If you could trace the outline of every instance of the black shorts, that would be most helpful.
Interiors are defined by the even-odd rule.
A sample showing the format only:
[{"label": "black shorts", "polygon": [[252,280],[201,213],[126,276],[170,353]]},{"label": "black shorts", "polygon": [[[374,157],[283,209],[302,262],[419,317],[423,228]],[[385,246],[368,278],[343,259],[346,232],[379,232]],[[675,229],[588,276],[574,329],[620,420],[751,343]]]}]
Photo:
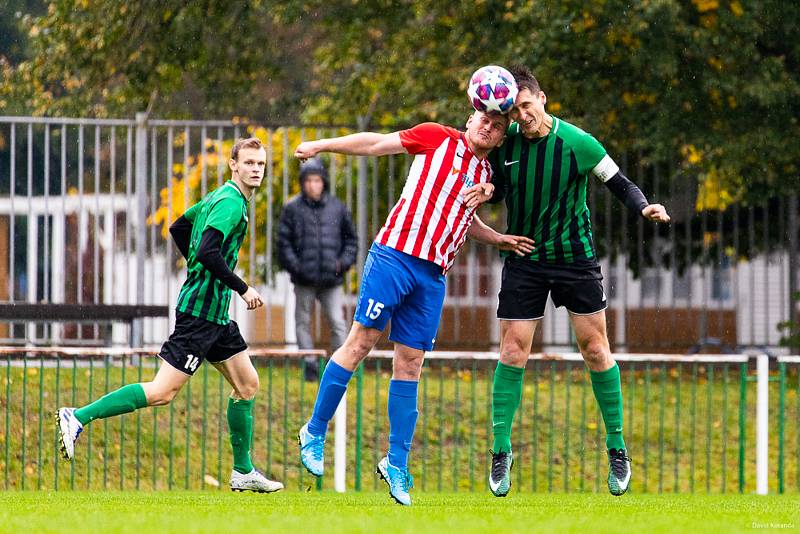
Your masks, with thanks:
[{"label": "black shorts", "polygon": [[602,275],[599,265],[575,266],[555,265],[508,257],[504,263],[497,315],[498,319],[517,320],[530,320],[543,318],[548,295],[550,294],[556,307],[564,306],[571,314],[588,315],[605,309],[607,304],[602,282]]},{"label": "black shorts", "polygon": [[180,312],[176,312],[176,322],[174,331],[162,346],[159,357],[176,369],[191,376],[197,369],[204,359],[212,363],[222,362],[247,349],[247,345],[240,333],[237,323],[233,321],[226,325],[221,325]]}]

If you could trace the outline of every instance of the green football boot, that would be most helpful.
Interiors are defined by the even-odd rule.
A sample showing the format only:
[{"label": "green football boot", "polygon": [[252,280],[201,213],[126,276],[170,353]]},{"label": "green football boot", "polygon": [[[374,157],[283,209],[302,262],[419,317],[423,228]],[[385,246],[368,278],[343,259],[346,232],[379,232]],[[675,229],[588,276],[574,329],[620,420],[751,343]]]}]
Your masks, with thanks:
[{"label": "green football boot", "polygon": [[489,483],[490,489],[495,496],[500,497],[505,497],[510,490],[511,482],[510,472],[513,462],[512,452],[503,452],[503,451],[496,453],[490,450],[492,457],[490,474],[489,479]]},{"label": "green football boot", "polygon": [[608,487],[611,494],[617,496],[623,495],[628,489],[631,476],[631,459],[628,457],[625,449],[615,449],[608,449],[609,463]]}]

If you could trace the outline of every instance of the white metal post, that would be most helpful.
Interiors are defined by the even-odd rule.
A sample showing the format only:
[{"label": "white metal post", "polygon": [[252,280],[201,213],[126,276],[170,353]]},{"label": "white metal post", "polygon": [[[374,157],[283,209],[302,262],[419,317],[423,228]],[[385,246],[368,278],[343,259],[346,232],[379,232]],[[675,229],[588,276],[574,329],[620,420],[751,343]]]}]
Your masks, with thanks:
[{"label": "white metal post", "polygon": [[[134,179],[135,187],[135,271],[136,275],[135,296],[135,303],[142,306],[145,301],[145,261],[147,242],[147,201],[148,149],[147,142],[148,138],[147,125],[148,113],[139,111],[136,115],[135,146],[135,175]],[[130,345],[134,347],[142,347],[144,340],[144,326],[143,319],[134,319],[132,323]]]},{"label": "white metal post", "polygon": [[[33,303],[37,302],[38,287],[38,262],[39,256],[38,249],[38,212],[32,211],[29,205],[27,216],[28,229],[27,236],[28,241],[27,246],[27,299],[29,303]],[[36,322],[28,322],[26,329],[26,343],[34,343],[36,335]]]},{"label": "white metal post", "polygon": [[336,492],[342,493],[346,492],[346,425],[347,397],[345,393],[338,406],[334,416],[334,423],[335,427],[334,432],[335,445],[334,454],[334,488]]},{"label": "white metal post", "polygon": [[757,397],[756,420],[756,493],[760,495],[766,495],[768,492],[768,400],[769,360],[767,354],[761,354],[757,356]]}]

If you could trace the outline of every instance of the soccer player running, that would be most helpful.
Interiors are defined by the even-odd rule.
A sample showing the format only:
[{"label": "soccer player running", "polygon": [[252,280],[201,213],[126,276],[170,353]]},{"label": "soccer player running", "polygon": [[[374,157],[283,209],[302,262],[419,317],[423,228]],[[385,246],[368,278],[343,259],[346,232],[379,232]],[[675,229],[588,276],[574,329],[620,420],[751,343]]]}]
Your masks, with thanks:
[{"label": "soccer player running", "polygon": [[55,415],[63,457],[73,459],[75,442],[86,425],[95,420],[128,413],[144,407],[168,405],[205,359],[221,372],[233,389],[227,405],[227,417],[234,460],[230,483],[231,490],[239,491],[272,492],[283,488],[283,484],[268,479],[253,467],[250,455],[253,427],[252,409],[259,384],[258,374],[249,358],[246,344],[235,321],[231,321],[228,313],[232,289],[246,302],[248,311],[264,305],[261,296],[234,273],[240,248],[247,233],[249,199],[262,182],[266,161],[266,152],[258,138],[238,139],[233,148],[229,162],[232,178],[186,211],[169,229],[178,248],[187,261],[187,278],[178,295],[175,330],[161,348],[159,356],[164,362],[152,381],[126,385],[81,408],[60,407]]},{"label": "soccer player running", "polygon": [[[385,134],[363,132],[336,138],[300,143],[295,152],[296,157],[307,160],[321,152],[377,156],[407,152],[415,156],[400,198],[390,212],[367,255],[353,324],[345,342],[332,356],[324,371],[311,419],[299,430],[301,462],[312,475],[322,476],[324,464],[323,456],[327,426],[344,394],[353,372],[377,342],[390,319],[393,323],[389,339],[394,342],[393,373],[388,395],[389,442],[388,455],[377,464],[377,472],[388,485],[390,494],[399,504],[410,505],[411,477],[408,472],[408,458],[417,419],[417,394],[424,354],[433,348],[445,294],[445,276],[465,240],[477,206],[492,197],[491,168],[485,156],[501,143],[509,122],[507,115],[476,112],[467,120],[465,133],[434,123],[424,123],[407,130]],[[492,243],[501,248],[526,253],[532,250],[528,239],[494,233]]]},{"label": "soccer player running", "polygon": [[[505,257],[497,315],[500,321],[501,337],[500,357],[494,377],[492,414],[494,435],[489,483],[493,494],[501,498],[509,492],[512,461],[511,432],[513,420],[521,400],[523,375],[537,325],[543,317],[548,293],[556,306],[564,306],[568,311],[580,351],[589,370],[594,393],[604,419],[610,468],[607,484],[612,495],[622,495],[628,488],[631,472],[630,462],[623,436],[623,408],[619,368],[611,356],[606,330],[606,297],[603,290],[601,273],[592,239],[589,210],[586,204],[588,176],[596,176],[626,206],[648,220],[665,223],[670,220],[663,205],[649,203],[638,187],[628,180],[600,143],[591,135],[545,111],[546,97],[532,73],[524,67],[510,68],[520,90],[511,113],[515,123],[510,126],[504,144],[490,155],[496,186],[492,201],[506,200],[509,232],[528,236],[536,242],[536,250],[525,257]],[[471,226],[469,236],[482,242],[491,239],[493,231],[481,223]]]}]

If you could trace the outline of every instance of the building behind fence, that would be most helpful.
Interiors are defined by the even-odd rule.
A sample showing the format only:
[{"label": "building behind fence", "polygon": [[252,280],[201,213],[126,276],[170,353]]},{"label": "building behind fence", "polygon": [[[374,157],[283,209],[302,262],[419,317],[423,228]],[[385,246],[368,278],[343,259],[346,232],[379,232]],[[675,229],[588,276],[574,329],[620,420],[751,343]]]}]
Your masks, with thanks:
[{"label": "building behind fence", "polygon": [[[286,275],[277,271],[274,255],[275,227],[280,208],[298,190],[296,161],[290,156],[298,141],[347,132],[340,128],[296,127],[264,128],[218,121],[172,121],[149,119],[142,113],[134,120],[103,120],[0,117],[0,259],[0,301],[19,302],[119,304],[171,304],[183,278],[179,255],[167,237],[166,227],[190,205],[226,179],[227,161],[233,139],[244,134],[260,136],[268,150],[265,182],[251,206],[250,236],[239,263],[245,277],[266,296],[267,306],[255,314],[245,313],[234,298],[233,313],[253,345],[284,345],[293,343],[292,295]],[[604,188],[592,184],[589,203],[609,301],[609,336],[615,351],[687,352],[703,348],[724,352],[755,346],[778,350],[782,335],[777,324],[797,318],[797,307],[790,297],[797,289],[797,195],[769,200],[758,206],[721,205],[704,199],[713,193],[674,179],[663,187],[665,169],[638,158],[623,158],[623,165],[653,201],[665,203],[673,216],[673,224],[662,228],[630,217]],[[499,341],[494,316],[501,264],[495,250],[469,242],[451,273],[438,341],[439,348],[489,349]],[[358,229],[361,259],[400,191],[410,157],[362,158],[341,156],[330,158],[331,192],[341,198],[352,211]],[[161,319],[143,319],[131,340],[121,324],[104,333],[99,326],[0,324],[0,340],[5,343],[150,345],[160,343],[170,330]],[[536,348],[563,349],[574,346],[565,310],[550,310],[536,339]],[[347,280],[348,313],[352,312],[361,263]],[[503,223],[504,214],[484,207],[483,217]],[[315,330],[320,338],[326,335],[318,313]]]}]

